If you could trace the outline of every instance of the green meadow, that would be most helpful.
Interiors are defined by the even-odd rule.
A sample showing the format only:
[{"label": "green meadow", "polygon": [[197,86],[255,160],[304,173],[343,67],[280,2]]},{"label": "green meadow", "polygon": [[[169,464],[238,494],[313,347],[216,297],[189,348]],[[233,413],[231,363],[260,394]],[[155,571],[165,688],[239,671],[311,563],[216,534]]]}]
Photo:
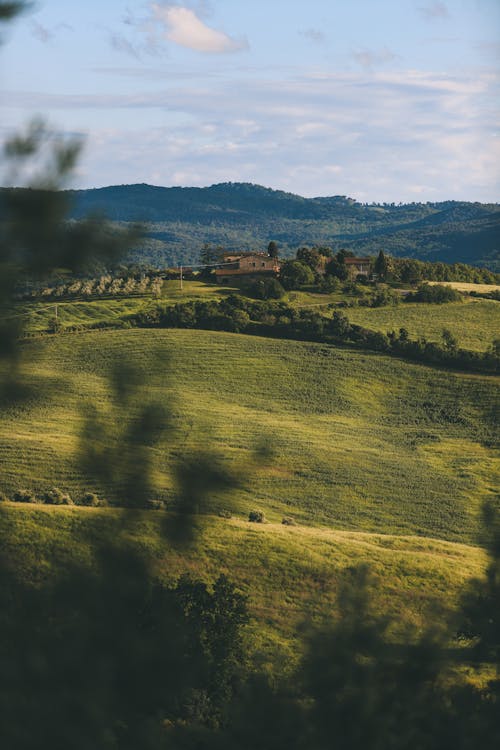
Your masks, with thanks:
[{"label": "green meadow", "polygon": [[[152,557],[156,574],[169,583],[185,572],[211,582],[224,572],[247,597],[251,617],[245,636],[250,656],[262,666],[269,662],[270,669],[280,653],[281,670],[293,667],[301,649],[301,634],[307,625],[329,622],[335,615],[338,586],[358,564],[369,564],[373,576],[374,610],[394,617],[396,630],[403,633],[407,627],[425,628],[431,619],[442,619],[452,611],[464,586],[470,577],[481,577],[486,560],[483,551],[472,546],[412,536],[381,535],[306,526],[284,526],[280,523],[251,524],[241,518],[225,519],[209,516],[205,520],[196,543],[181,550],[166,543],[161,534],[162,512],[142,511],[136,515],[127,532],[128,543]],[[4,504],[0,508],[0,521],[8,547],[4,551],[16,564],[26,583],[38,584],[74,562],[90,568],[94,565],[92,543],[104,541],[120,528],[121,510]]]},{"label": "green meadow", "polygon": [[239,292],[236,288],[220,287],[202,282],[184,281],[181,289],[179,281],[164,281],[159,299],[152,294],[106,297],[94,299],[83,299],[26,303],[18,304],[15,310],[16,315],[24,316],[27,334],[46,333],[54,317],[56,304],[59,321],[62,328],[75,327],[89,327],[106,324],[112,326],[140,311],[144,310],[160,301],[174,304],[210,298],[217,300],[232,292]]},{"label": "green meadow", "polygon": [[[23,342],[19,381],[25,389],[23,400],[4,409],[0,429],[0,491],[9,496],[22,487],[40,494],[55,485],[78,499],[88,490],[106,498],[111,493],[106,481],[91,481],[79,458],[85,414],[92,405],[108,427],[134,417],[134,404],[122,413],[113,401],[109,376],[116,362],[134,362],[139,369],[144,396],[166,405],[170,418],[165,438],[149,453],[155,467],[156,498],[165,501],[167,511],[137,511],[127,533],[130,543],[153,558],[158,576],[169,581],[186,572],[211,582],[223,571],[248,597],[251,620],[245,631],[251,657],[275,670],[277,658],[292,666],[300,652],[303,627],[335,616],[338,586],[357,564],[370,564],[376,586],[375,609],[395,616],[395,628],[423,627],[432,620],[442,621],[455,607],[466,581],[483,573],[486,556],[477,544],[481,506],[495,497],[499,483],[497,441],[499,392],[497,379],[409,363],[396,358],[321,344],[198,330],[84,328],[113,324],[156,302],[151,296],[58,302],[61,334],[45,334],[54,310],[51,304],[24,304],[19,310],[30,313],[28,331],[36,336]],[[43,506],[7,502],[0,504],[0,519],[23,579],[37,583],[73,561],[93,566],[93,545],[120,529],[123,509]],[[450,328],[464,348],[484,350],[495,335],[500,304],[486,299],[443,305],[404,304],[383,308],[350,307],[346,312],[351,321],[376,330],[408,329],[411,336],[439,340],[443,328]],[[235,478],[231,492],[210,494],[201,511],[198,537],[191,547],[180,550],[161,537],[162,522],[176,507],[175,466],[181,456],[207,453]],[[185,282],[182,292],[178,281],[164,283],[161,300],[174,302],[221,297],[231,291],[198,282]],[[287,302],[296,306],[327,305],[343,296],[291,292]],[[248,523],[251,510],[264,512],[264,524]],[[84,329],[74,332],[63,330],[71,325]]]},{"label": "green meadow", "polygon": [[[104,420],[117,420],[116,412],[111,411],[108,374],[116,359],[135,360],[157,397],[169,405],[176,434],[155,452],[160,497],[173,504],[176,492],[169,472],[180,445],[191,452],[210,445],[227,468],[242,479],[229,501],[237,517],[246,518],[251,509],[260,509],[274,523],[287,514],[298,523],[383,534],[413,534],[467,543],[475,541],[479,507],[495,495],[495,446],[499,385],[493,377],[451,373],[378,355],[311,343],[283,341],[234,334],[192,330],[107,330],[91,332],[69,333],[25,342],[25,383],[33,397],[5,412],[0,429],[1,490],[8,493],[27,486],[39,492],[56,485],[76,496],[88,490],[106,494],[106,486],[90,486],[75,457],[86,406],[96,403]],[[264,459],[254,458],[255,448],[265,440],[271,453]],[[224,506],[225,499],[213,497],[209,509],[215,513]]]},{"label": "green meadow", "polygon": [[440,341],[443,329],[448,329],[456,338],[461,348],[479,351],[484,351],[489,347],[494,339],[500,337],[500,305],[498,301],[483,299],[472,299],[464,297],[464,301],[445,304],[401,303],[401,305],[376,308],[355,307],[346,311],[351,322],[382,332],[397,331],[402,327],[407,329],[411,338],[425,337],[429,341]]}]

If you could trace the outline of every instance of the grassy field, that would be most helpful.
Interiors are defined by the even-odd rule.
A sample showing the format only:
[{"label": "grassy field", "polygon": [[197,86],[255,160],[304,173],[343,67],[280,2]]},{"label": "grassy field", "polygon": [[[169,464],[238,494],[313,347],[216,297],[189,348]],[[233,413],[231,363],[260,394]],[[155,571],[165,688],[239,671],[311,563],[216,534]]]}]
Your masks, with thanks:
[{"label": "grassy field", "polygon": [[[469,578],[482,575],[485,559],[482,551],[470,546],[410,536],[378,535],[299,526],[289,527],[273,523],[253,524],[237,519],[207,518],[196,545],[180,551],[164,543],[160,533],[161,513],[146,510],[136,517],[128,533],[129,544],[153,556],[156,574],[170,582],[185,572],[211,582],[222,572],[238,583],[238,588],[247,595],[252,619],[246,630],[249,653],[272,661],[278,650],[285,670],[293,665],[300,651],[300,634],[305,623],[318,623],[333,616],[339,583],[349,577],[353,566],[369,563],[374,584],[373,610],[394,616],[397,630],[403,631],[408,626],[425,627],[431,618],[443,619],[454,607],[462,588]],[[104,540],[119,529],[121,511],[108,509],[32,507],[4,504],[0,509],[0,529],[8,531],[5,553],[11,559],[15,559],[25,581],[35,583],[43,580],[75,561],[89,567],[94,564],[90,540]]]},{"label": "grassy field", "polygon": [[450,282],[430,281],[426,281],[430,285],[441,285],[450,286],[455,289],[462,292],[467,292],[488,293],[494,291],[500,291],[500,285],[490,284],[480,284],[465,282]]},{"label": "grassy field", "polygon": [[[423,336],[432,341],[440,341],[443,328],[448,328],[457,338],[461,347],[483,352],[500,333],[500,303],[492,300],[475,300],[465,298],[465,302],[436,305],[418,303],[378,308],[353,307],[346,311],[350,320],[365,327],[385,332],[405,327],[413,338]],[[67,301],[58,303],[58,318],[63,329],[76,326],[83,328],[106,324],[113,325],[140,311],[156,304],[158,300],[149,295],[85,301]],[[165,281],[160,301],[174,304],[193,300],[220,299],[231,293],[241,293],[238,289],[217,286],[197,281],[186,281],[181,291],[178,281]],[[328,315],[327,305],[355,298],[340,291],[327,294],[300,291],[288,292],[283,301],[294,307],[315,309]],[[25,315],[27,333],[34,334],[46,332],[54,315],[54,302],[44,304],[38,303],[26,303],[18,306],[16,313]]]},{"label": "grassy field", "polygon": [[105,323],[111,324],[156,304],[158,301],[175,303],[212,298],[218,300],[232,292],[239,292],[236,288],[222,287],[202,282],[184,281],[182,291],[178,281],[165,281],[159,299],[151,294],[128,296],[105,297],[96,299],[83,299],[41,302],[28,302],[17,305],[14,314],[24,316],[27,333],[45,333],[54,317],[56,303],[59,322],[63,328],[76,326],[89,327]]},{"label": "grassy field", "polygon": [[[156,396],[174,403],[175,443],[158,450],[160,495],[171,501],[176,492],[168,470],[180,441],[186,450],[209,446],[218,452],[224,464],[242,475],[242,484],[230,501],[235,512],[242,519],[254,508],[263,510],[271,521],[278,522],[287,514],[300,523],[327,525],[339,529],[394,534],[415,534],[469,543],[475,539],[478,508],[495,493],[495,432],[498,415],[498,384],[493,378],[450,373],[373,354],[353,352],[319,344],[271,340],[232,334],[201,331],[145,330],[118,331],[111,330],[55,336],[25,343],[26,382],[32,389],[34,398],[6,412],[0,428],[1,491],[11,492],[27,485],[41,491],[55,484],[75,495],[94,488],[106,493],[106,487],[90,487],[74,457],[85,406],[95,401],[109,422],[118,418],[110,409],[108,371],[115,358],[135,359],[146,381],[153,377]],[[273,448],[274,459],[268,464],[251,461],[252,450],[264,437]],[[228,501],[213,497],[211,508],[215,511]]]},{"label": "grassy field", "polygon": [[492,300],[471,299],[463,302],[455,302],[441,305],[418,303],[403,303],[397,306],[375,308],[355,307],[346,311],[350,321],[374,330],[385,332],[407,328],[411,338],[424,337],[431,341],[440,341],[442,332],[446,328],[452,332],[457,339],[460,347],[467,349],[483,351],[488,348],[494,339],[500,337],[500,302]]}]

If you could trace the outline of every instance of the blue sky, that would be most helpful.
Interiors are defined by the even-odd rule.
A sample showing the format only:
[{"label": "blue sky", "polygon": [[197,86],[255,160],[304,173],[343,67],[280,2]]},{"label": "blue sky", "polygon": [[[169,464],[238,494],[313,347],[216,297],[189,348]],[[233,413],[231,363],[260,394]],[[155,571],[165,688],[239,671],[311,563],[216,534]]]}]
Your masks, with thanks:
[{"label": "blue sky", "polygon": [[6,138],[36,114],[43,114],[58,132],[81,135],[86,145],[72,184],[77,188],[139,182],[161,185],[206,185],[227,181],[253,182],[307,196],[343,194],[365,201],[429,201],[456,199],[499,202],[500,196],[500,128],[499,124],[500,0],[213,0],[179,0],[175,2],[119,0],[43,0],[9,28],[0,51],[0,138]]}]

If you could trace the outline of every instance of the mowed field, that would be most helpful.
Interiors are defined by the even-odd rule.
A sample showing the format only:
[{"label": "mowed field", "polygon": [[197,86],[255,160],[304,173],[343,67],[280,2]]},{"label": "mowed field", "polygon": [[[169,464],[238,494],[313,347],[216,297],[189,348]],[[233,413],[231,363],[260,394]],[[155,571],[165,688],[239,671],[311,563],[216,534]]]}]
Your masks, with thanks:
[{"label": "mowed field", "polygon": [[[210,506],[215,512],[229,502],[237,517],[246,518],[250,510],[259,509],[274,523],[289,515],[301,524],[325,525],[338,529],[393,534],[414,534],[468,543],[476,539],[478,511],[483,501],[494,496],[498,482],[495,444],[498,414],[498,381],[491,377],[448,372],[369,353],[361,353],[319,344],[273,340],[234,334],[191,330],[108,330],[50,337],[25,343],[26,380],[33,397],[4,413],[0,429],[0,459],[2,467],[0,490],[8,493],[25,486],[40,492],[55,485],[76,495],[95,490],[106,495],[106,486],[91,486],[76,458],[85,408],[96,404],[105,421],[125,420],[130,415],[110,410],[109,369],[118,358],[137,362],[145,387],[170,406],[175,431],[155,453],[160,498],[175,502],[175,487],[169,471],[179,452],[210,448],[241,480],[231,499],[214,497]],[[272,455],[261,461],[254,458],[255,447],[265,441]]]},{"label": "mowed field", "polygon": [[[249,598],[251,621],[246,631],[250,655],[275,663],[276,653],[292,667],[299,653],[304,624],[335,617],[337,590],[356,565],[369,564],[375,581],[374,609],[395,615],[397,627],[423,627],[453,610],[468,579],[482,575],[486,558],[477,544],[479,510],[484,500],[494,497],[498,485],[496,439],[498,384],[493,378],[452,373],[384,357],[322,345],[195,330],[110,330],[58,335],[24,343],[26,400],[4,412],[0,430],[1,490],[8,494],[24,486],[40,492],[55,485],[77,497],[90,489],[106,495],[106,486],[90,485],[76,457],[86,408],[94,404],[105,421],[125,421],[133,414],[112,405],[108,375],[115,361],[136,362],[146,394],[166,404],[173,418],[164,443],[152,451],[157,464],[158,494],[175,508],[176,489],[170,470],[181,455],[210,450],[240,481],[230,495],[211,495],[199,524],[199,534],[190,548],[175,547],[161,533],[170,511],[141,511],[125,526],[128,543],[152,557],[157,575],[169,581],[186,572],[211,582],[224,571]],[[73,562],[93,566],[93,545],[123,532],[123,509],[60,507],[0,503],[3,549],[27,583],[44,580]],[[248,523],[248,512],[256,508],[265,512],[266,524]],[[265,441],[270,451],[259,459],[254,449]],[[284,515],[296,521],[292,527],[281,523]],[[232,518],[219,517],[219,510],[231,510]]]},{"label": "mowed field", "polygon": [[[259,669],[269,660],[270,667],[278,661],[280,672],[292,669],[301,652],[304,627],[331,622],[337,611],[336,597],[341,584],[352,579],[353,568],[360,565],[370,565],[373,612],[394,617],[393,637],[404,636],[407,628],[425,629],[432,622],[443,623],[456,606],[460,596],[470,579],[483,576],[486,561],[483,550],[473,546],[411,536],[381,535],[306,526],[284,526],[280,523],[251,524],[241,518],[225,519],[207,515],[195,543],[186,548],[173,547],[162,534],[163,512],[142,510],[127,527],[126,540],[130,547],[154,560],[154,574],[168,583],[186,573],[211,583],[222,573],[226,574],[247,597],[251,621],[244,631],[250,659],[258,658]],[[93,546],[124,535],[121,510],[110,509],[52,507],[1,503],[0,508],[0,531],[2,535],[4,556],[13,563],[27,585],[43,582],[75,565],[91,568],[95,563]]]},{"label": "mowed field", "polygon": [[348,309],[346,313],[351,322],[382,332],[398,331],[402,327],[407,329],[411,338],[425,337],[429,341],[441,341],[442,329],[448,329],[456,338],[461,348],[478,351],[485,351],[491,344],[493,340],[500,338],[500,302],[493,300],[464,298],[464,301],[444,304],[404,303],[394,306],[375,308],[356,307]]}]

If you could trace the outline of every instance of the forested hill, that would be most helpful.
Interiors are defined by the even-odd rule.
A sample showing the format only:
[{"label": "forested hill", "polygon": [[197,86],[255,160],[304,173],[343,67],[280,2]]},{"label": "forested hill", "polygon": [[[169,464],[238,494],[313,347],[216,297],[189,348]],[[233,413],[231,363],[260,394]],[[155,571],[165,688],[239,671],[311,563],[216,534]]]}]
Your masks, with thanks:
[{"label": "forested hill", "polygon": [[205,188],[157,187],[144,184],[116,186],[69,192],[74,201],[73,217],[77,218],[94,211],[105,213],[111,220],[119,222],[140,221],[146,224],[147,238],[133,253],[134,259],[163,265],[194,262],[198,257],[201,245],[206,242],[232,249],[264,249],[272,238],[279,243],[282,255],[290,255],[299,245],[326,244],[337,250],[341,247],[363,254],[375,254],[381,249],[393,255],[449,262],[464,262],[500,270],[500,205],[450,201],[438,203],[386,204],[362,204],[344,196],[308,198],[247,183],[222,183]]}]

